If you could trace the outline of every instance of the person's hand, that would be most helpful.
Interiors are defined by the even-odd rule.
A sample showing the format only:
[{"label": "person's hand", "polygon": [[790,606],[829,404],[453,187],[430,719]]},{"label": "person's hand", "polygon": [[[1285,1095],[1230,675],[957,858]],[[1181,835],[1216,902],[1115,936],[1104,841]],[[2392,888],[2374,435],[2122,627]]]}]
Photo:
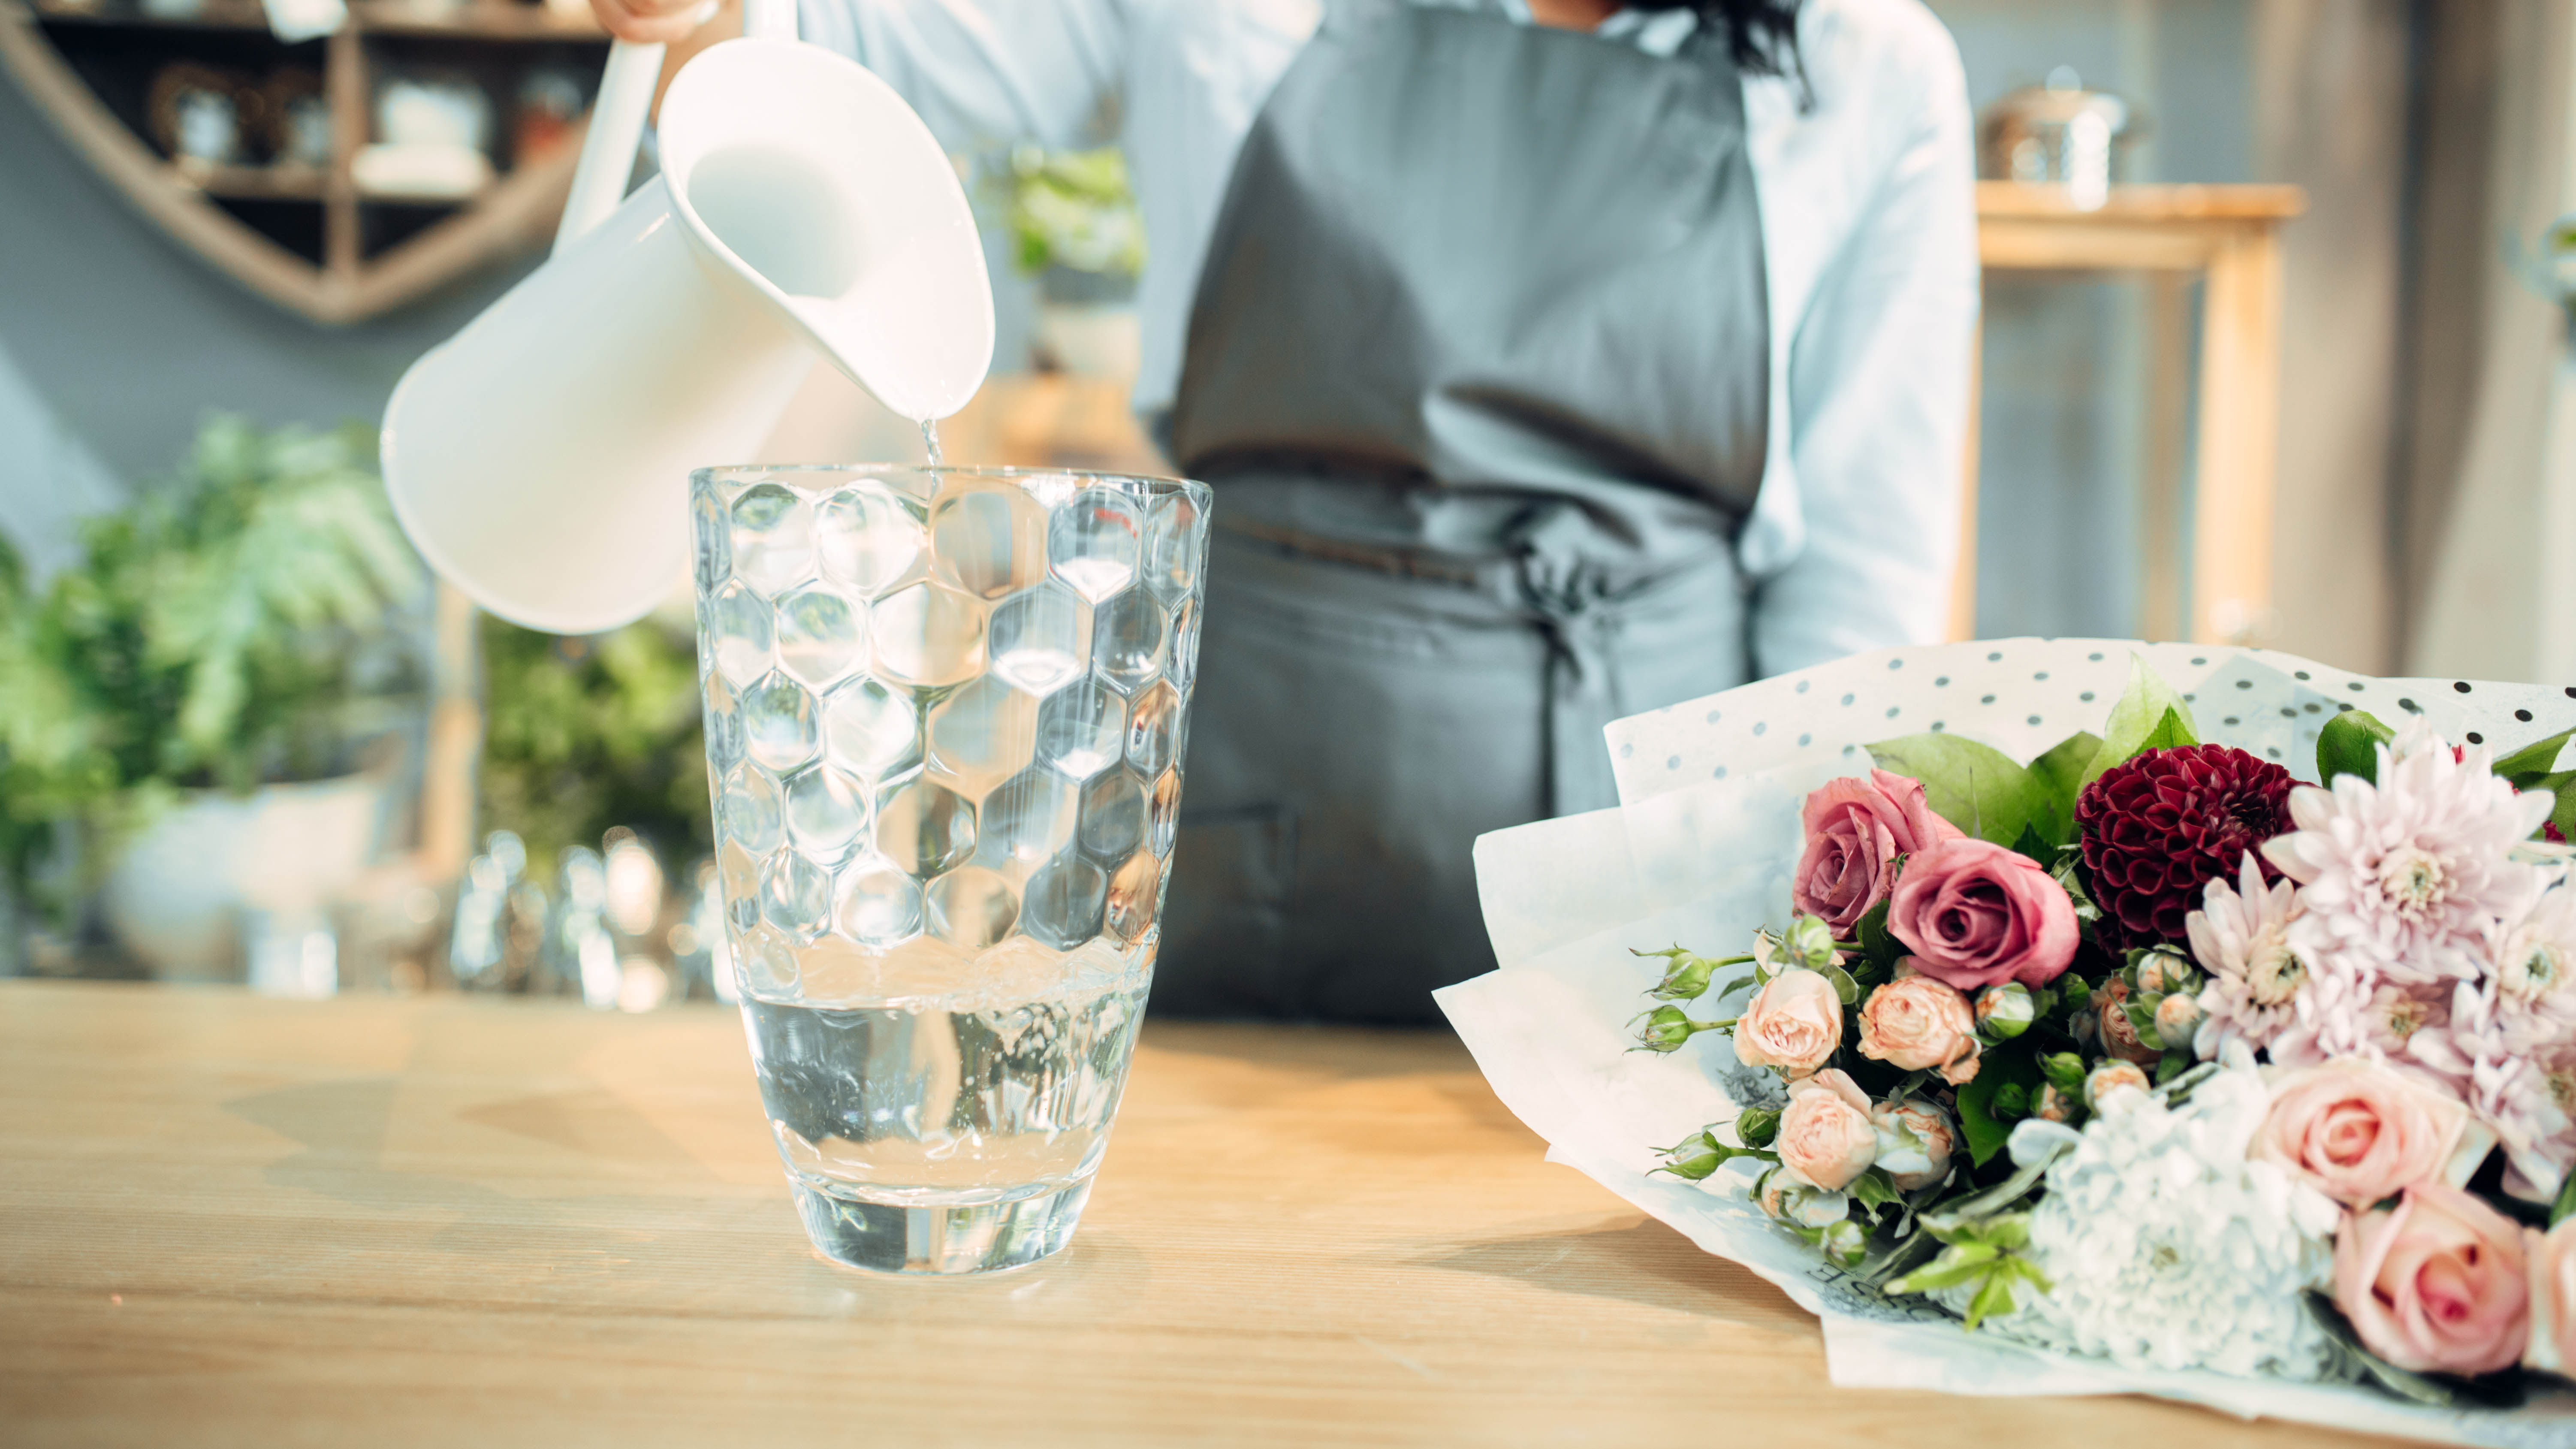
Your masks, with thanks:
[{"label": "person's hand", "polygon": [[591,0],[592,11],[603,27],[620,40],[644,43],[671,43],[691,36],[712,17],[717,7],[708,0]]}]

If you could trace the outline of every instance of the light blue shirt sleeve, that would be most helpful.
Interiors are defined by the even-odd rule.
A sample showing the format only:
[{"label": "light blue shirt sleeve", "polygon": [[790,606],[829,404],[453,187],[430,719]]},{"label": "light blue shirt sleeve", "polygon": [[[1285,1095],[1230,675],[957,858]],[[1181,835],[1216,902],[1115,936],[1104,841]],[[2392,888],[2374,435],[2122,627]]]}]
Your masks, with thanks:
[{"label": "light blue shirt sleeve", "polygon": [[1779,81],[1754,120],[1754,153],[1772,281],[1775,389],[1772,459],[1740,552],[1758,584],[1752,643],[1759,673],[1777,674],[1867,650],[1945,638],[1959,525],[1970,364],[1979,293],[1970,108],[1954,44],[1929,13],[1906,1],[1811,5],[1811,25],[1801,29],[1820,103],[1809,115],[1787,115]]},{"label": "light blue shirt sleeve", "polygon": [[1121,0],[798,0],[801,39],[859,60],[899,91],[951,152],[972,152],[1028,142],[1059,149],[1098,145],[1114,139],[1127,54],[1128,6]]}]

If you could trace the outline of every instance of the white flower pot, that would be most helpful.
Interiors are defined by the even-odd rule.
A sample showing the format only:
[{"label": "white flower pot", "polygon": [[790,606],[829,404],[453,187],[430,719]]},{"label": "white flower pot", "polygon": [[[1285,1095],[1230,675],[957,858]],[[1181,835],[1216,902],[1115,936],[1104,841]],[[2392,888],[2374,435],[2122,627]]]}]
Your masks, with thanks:
[{"label": "white flower pot", "polygon": [[328,781],[266,786],[244,798],[206,790],[154,823],[122,852],[101,893],[107,923],[119,942],[163,981],[243,981],[242,912],[257,911],[278,919],[314,920],[367,867],[383,828],[390,791],[373,776],[350,776]]}]

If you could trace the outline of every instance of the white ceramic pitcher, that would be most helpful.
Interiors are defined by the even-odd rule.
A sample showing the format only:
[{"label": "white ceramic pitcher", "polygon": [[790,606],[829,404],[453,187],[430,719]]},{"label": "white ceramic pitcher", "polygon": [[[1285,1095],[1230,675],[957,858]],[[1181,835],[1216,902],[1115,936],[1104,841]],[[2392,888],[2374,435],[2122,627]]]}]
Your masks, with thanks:
[{"label": "white ceramic pitcher", "polygon": [[555,255],[454,337],[415,362],[390,399],[382,433],[382,468],[396,515],[427,561],[483,608],[525,626],[560,633],[596,633],[640,618],[685,578],[689,470],[751,459],[820,355],[896,412],[921,421],[951,415],[975,393],[991,361],[994,305],[964,187],[925,125],[889,87],[849,59],[775,35],[781,21],[754,19],[773,31],[712,46],[681,69],[661,103],[660,174],[617,205],[643,122],[662,47],[615,46]]}]

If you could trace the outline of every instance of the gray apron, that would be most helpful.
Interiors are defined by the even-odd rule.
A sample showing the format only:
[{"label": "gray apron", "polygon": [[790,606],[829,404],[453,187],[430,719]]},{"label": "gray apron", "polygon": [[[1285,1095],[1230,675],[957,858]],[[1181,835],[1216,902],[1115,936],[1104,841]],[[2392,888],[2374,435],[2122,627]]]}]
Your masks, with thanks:
[{"label": "gray apron", "polygon": [[1153,999],[1167,1013],[1434,1020],[1430,989],[1491,968],[1470,858],[1479,833],[1616,803],[1601,728],[1612,719],[1733,686],[1746,678],[1746,598],[1731,542],[1761,483],[1769,386],[1764,264],[1737,72],[1712,28],[1674,58],[1467,9],[1358,0],[1336,5],[1268,100],[1241,152],[1203,274],[1167,440],[1177,463],[1218,490],[1186,794]]}]

